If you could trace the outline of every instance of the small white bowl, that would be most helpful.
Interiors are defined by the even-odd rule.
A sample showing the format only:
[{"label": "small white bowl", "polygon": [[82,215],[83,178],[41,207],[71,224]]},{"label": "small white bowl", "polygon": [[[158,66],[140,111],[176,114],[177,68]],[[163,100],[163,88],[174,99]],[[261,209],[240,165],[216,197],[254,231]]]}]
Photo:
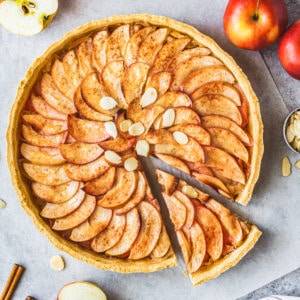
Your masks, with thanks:
[{"label": "small white bowl", "polygon": [[[289,148],[293,151],[297,153],[300,153],[300,106],[289,113],[286,118],[283,125],[283,136],[286,143]],[[296,121],[298,125],[291,125],[291,123],[294,119],[294,116],[298,114],[299,116],[299,121]],[[294,137],[293,141],[292,139],[293,135]],[[294,123],[292,123],[292,124],[296,124]]]}]

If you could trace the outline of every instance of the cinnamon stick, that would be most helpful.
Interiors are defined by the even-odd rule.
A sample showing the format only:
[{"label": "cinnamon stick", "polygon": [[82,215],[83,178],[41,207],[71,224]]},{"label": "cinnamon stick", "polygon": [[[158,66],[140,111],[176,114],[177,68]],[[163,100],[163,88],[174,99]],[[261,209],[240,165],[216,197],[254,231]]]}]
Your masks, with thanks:
[{"label": "cinnamon stick", "polygon": [[3,291],[0,297],[0,299],[5,300],[9,300],[11,297],[16,287],[24,269],[21,265],[15,264],[14,264],[8,278]]}]

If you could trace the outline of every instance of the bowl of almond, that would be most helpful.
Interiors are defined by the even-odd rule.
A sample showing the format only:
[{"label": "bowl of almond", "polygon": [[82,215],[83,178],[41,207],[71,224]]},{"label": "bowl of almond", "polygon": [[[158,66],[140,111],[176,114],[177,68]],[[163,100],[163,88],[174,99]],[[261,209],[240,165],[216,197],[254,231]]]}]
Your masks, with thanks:
[{"label": "bowl of almond", "polygon": [[289,113],[284,122],[283,129],[283,133],[284,139],[289,148],[295,152],[300,153],[300,108],[296,108],[291,112]]}]

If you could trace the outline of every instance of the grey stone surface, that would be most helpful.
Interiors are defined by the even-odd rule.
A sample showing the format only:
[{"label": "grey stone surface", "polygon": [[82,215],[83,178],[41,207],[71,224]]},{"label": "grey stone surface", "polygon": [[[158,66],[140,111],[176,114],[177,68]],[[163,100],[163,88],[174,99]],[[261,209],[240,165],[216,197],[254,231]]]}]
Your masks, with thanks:
[{"label": "grey stone surface", "polygon": [[[0,27],[0,183],[0,198],[6,201],[7,207],[0,212],[0,290],[4,284],[13,263],[21,263],[26,269],[13,299],[23,299],[30,294],[40,300],[54,299],[59,289],[63,284],[76,280],[89,280],[100,285],[106,293],[109,299],[123,300],[128,299],[189,299],[214,299],[225,300],[236,299],[300,267],[300,249],[299,230],[300,222],[299,189],[300,171],[293,167],[292,175],[286,178],[281,177],[281,158],[287,154],[293,164],[300,156],[289,151],[283,141],[281,127],[286,114],[296,106],[300,106],[299,82],[289,77],[280,66],[277,58],[276,45],[260,53],[238,49],[230,44],[223,31],[222,18],[226,3],[222,0],[167,0],[163,2],[134,0],[126,1],[115,0],[105,1],[91,0],[87,1],[73,0],[64,0],[59,3],[60,7],[57,15],[50,27],[38,35],[31,37],[13,36]],[[167,16],[190,24],[216,40],[222,48],[232,55],[248,76],[260,101],[265,130],[264,135],[265,149],[260,178],[257,184],[250,204],[246,207],[228,204],[231,209],[258,225],[263,232],[263,236],[255,247],[237,266],[216,279],[194,289],[185,274],[180,255],[178,267],[149,274],[120,274],[100,270],[78,261],[53,247],[43,234],[38,232],[31,220],[21,208],[10,180],[6,157],[5,135],[9,119],[9,112],[19,84],[31,64],[50,44],[59,39],[68,31],[89,21],[114,15],[127,13],[148,13]],[[295,277],[289,275],[276,282],[276,291],[288,294],[294,293],[294,286],[299,284],[299,271]],[[65,257],[67,268],[61,272],[54,272],[49,265],[50,257],[58,253]],[[288,1],[291,18],[296,19],[299,15],[300,0]],[[259,292],[250,294],[247,299],[257,299],[261,296],[274,293],[273,283]]]}]

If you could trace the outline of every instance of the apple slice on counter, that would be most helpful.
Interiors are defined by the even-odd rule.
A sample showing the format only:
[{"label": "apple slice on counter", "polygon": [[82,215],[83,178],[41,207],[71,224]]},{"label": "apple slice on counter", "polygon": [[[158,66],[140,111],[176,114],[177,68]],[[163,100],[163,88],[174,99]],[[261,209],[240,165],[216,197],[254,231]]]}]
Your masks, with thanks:
[{"label": "apple slice on counter", "polygon": [[103,291],[96,285],[92,283],[83,281],[75,281],[77,282],[72,282],[65,285],[61,288],[58,294],[57,299],[60,300],[70,300],[68,299],[77,300],[81,299],[90,300],[106,300],[107,298]]},{"label": "apple slice on counter", "polygon": [[1,1],[0,8],[0,23],[3,27],[9,31],[14,34],[26,36],[37,34],[46,28],[50,24],[56,13],[58,8],[58,0],[51,0],[47,1],[41,0],[33,0],[27,1],[23,0],[19,1],[3,0],[5,1]]}]

